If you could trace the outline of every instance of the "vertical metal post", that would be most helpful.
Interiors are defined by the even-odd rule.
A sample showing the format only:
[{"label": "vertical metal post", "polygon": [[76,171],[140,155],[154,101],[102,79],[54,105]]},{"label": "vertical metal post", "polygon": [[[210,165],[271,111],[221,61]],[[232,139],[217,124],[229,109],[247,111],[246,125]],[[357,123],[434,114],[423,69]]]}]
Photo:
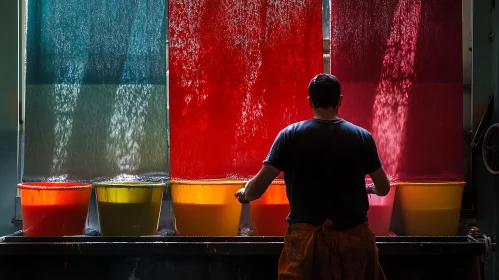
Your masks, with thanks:
[{"label": "vertical metal post", "polygon": [[18,61],[17,57],[18,51],[18,1],[2,1],[0,11],[0,32],[2,35],[2,42],[0,45],[0,54],[2,57],[2,62],[0,66],[0,160],[1,164],[0,169],[0,179],[2,183],[0,186],[0,235],[10,233],[14,231],[14,227],[11,222],[14,215],[17,177],[17,150],[18,112],[17,108],[18,94],[18,81],[17,77]]},{"label": "vertical metal post", "polygon": [[473,27],[472,40],[473,51],[472,56],[472,85],[473,117],[473,129],[475,130],[486,107],[488,102],[489,96],[492,95],[491,79],[492,55],[492,45],[490,37],[492,30],[492,15],[490,2],[478,0],[474,0],[472,8],[472,23]]},{"label": "vertical metal post", "polygon": [[[495,7],[495,0],[484,1],[480,0],[473,0],[473,11],[472,15],[473,31],[472,79],[473,123],[474,131],[487,105],[489,96],[494,96],[494,111],[493,118],[494,122],[499,122],[499,94],[498,90],[499,80],[499,38],[497,37],[499,29],[499,15],[498,11]],[[494,177],[485,170],[481,155],[473,153],[473,184],[474,190],[477,221],[482,231],[490,235],[495,236],[499,233],[499,177]],[[485,279],[498,279],[497,269],[499,265],[499,259],[494,255],[485,265]]]}]

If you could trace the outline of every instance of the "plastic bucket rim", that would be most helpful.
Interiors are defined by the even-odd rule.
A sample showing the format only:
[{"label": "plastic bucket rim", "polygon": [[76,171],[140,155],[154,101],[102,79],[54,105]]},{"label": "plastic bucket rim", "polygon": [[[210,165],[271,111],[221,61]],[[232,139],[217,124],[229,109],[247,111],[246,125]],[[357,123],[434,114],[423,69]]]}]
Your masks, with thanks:
[{"label": "plastic bucket rim", "polygon": [[92,185],[87,183],[67,182],[23,182],[25,183],[21,183],[17,184],[17,187],[22,190],[24,189],[27,190],[52,190],[56,191],[65,190],[76,190],[91,189]]},{"label": "plastic bucket rim", "polygon": [[[393,179],[389,179],[389,183],[391,187],[396,187],[400,182],[397,180]],[[370,184],[374,184],[374,183],[372,179],[373,178],[367,178],[366,177],[365,182],[366,185]]]},{"label": "plastic bucket rim", "polygon": [[206,179],[202,180],[171,180],[168,185],[238,185],[245,184],[248,182],[244,180],[232,179]]},{"label": "plastic bucket rim", "polygon": [[467,183],[463,181],[448,181],[430,180],[426,181],[422,180],[417,180],[419,181],[401,181],[397,182],[398,187],[399,186],[463,186]]},{"label": "plastic bucket rim", "polygon": [[132,189],[130,188],[140,189],[145,188],[143,189],[154,188],[162,188],[166,187],[166,183],[150,182],[143,182],[123,181],[109,181],[105,182],[101,182],[93,183],[92,186],[94,188],[125,188]]},{"label": "plastic bucket rim", "polygon": [[282,179],[276,179],[270,184],[273,185],[285,185],[285,181]]}]

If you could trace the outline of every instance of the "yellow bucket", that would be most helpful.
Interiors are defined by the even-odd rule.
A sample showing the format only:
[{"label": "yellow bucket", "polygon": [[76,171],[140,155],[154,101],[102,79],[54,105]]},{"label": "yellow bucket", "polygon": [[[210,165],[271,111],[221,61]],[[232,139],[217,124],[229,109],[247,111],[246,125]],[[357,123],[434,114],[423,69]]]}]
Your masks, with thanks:
[{"label": "yellow bucket", "polygon": [[175,219],[175,227],[177,235],[186,236],[237,236],[238,234],[242,205],[235,197],[236,192],[245,185],[246,181],[230,180],[205,180],[201,181],[171,181],[170,183],[173,208]]},{"label": "yellow bucket", "polygon": [[399,182],[398,185],[397,195],[400,201],[402,219],[404,226],[405,234],[411,236],[454,236],[458,234],[462,198],[465,182],[418,181],[416,182]]},{"label": "yellow bucket", "polygon": [[163,192],[166,185],[161,183],[135,182],[102,182],[93,184],[96,192],[101,233],[104,236],[137,236],[156,235],[158,230],[158,224]]}]

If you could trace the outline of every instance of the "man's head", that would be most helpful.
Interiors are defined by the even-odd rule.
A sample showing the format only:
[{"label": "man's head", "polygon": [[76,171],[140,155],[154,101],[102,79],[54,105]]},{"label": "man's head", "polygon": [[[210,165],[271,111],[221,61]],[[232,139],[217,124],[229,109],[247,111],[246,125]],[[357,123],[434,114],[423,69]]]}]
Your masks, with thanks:
[{"label": "man's head", "polygon": [[312,79],[310,83],[308,88],[309,96],[308,100],[311,108],[318,109],[318,108],[327,109],[329,108],[336,109],[341,105],[342,96],[341,93],[341,88],[339,80],[334,76],[330,74],[319,74]]}]

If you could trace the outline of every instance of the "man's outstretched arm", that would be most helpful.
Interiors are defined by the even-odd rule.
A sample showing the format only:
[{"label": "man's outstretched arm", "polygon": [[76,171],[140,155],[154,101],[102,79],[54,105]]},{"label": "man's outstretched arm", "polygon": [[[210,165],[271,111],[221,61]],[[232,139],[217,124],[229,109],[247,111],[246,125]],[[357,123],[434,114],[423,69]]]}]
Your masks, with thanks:
[{"label": "man's outstretched arm", "polygon": [[374,184],[372,187],[372,192],[377,195],[380,196],[385,196],[389,193],[390,189],[390,183],[389,179],[382,166],[375,171],[369,174]]},{"label": "man's outstretched arm", "polygon": [[269,164],[264,164],[258,173],[253,178],[248,181],[244,188],[240,189],[236,194],[236,196],[241,203],[247,203],[254,200],[260,198],[270,185],[273,181],[279,174],[281,171],[274,167]]},{"label": "man's outstretched arm", "polygon": [[289,140],[286,132],[283,129],[276,138],[266,158],[263,162],[263,166],[262,167],[255,177],[248,181],[244,188],[241,189],[235,194],[241,203],[246,203],[260,198],[267,189],[274,179],[278,176],[281,171],[285,171],[289,160],[288,158],[290,153],[289,148]]}]

